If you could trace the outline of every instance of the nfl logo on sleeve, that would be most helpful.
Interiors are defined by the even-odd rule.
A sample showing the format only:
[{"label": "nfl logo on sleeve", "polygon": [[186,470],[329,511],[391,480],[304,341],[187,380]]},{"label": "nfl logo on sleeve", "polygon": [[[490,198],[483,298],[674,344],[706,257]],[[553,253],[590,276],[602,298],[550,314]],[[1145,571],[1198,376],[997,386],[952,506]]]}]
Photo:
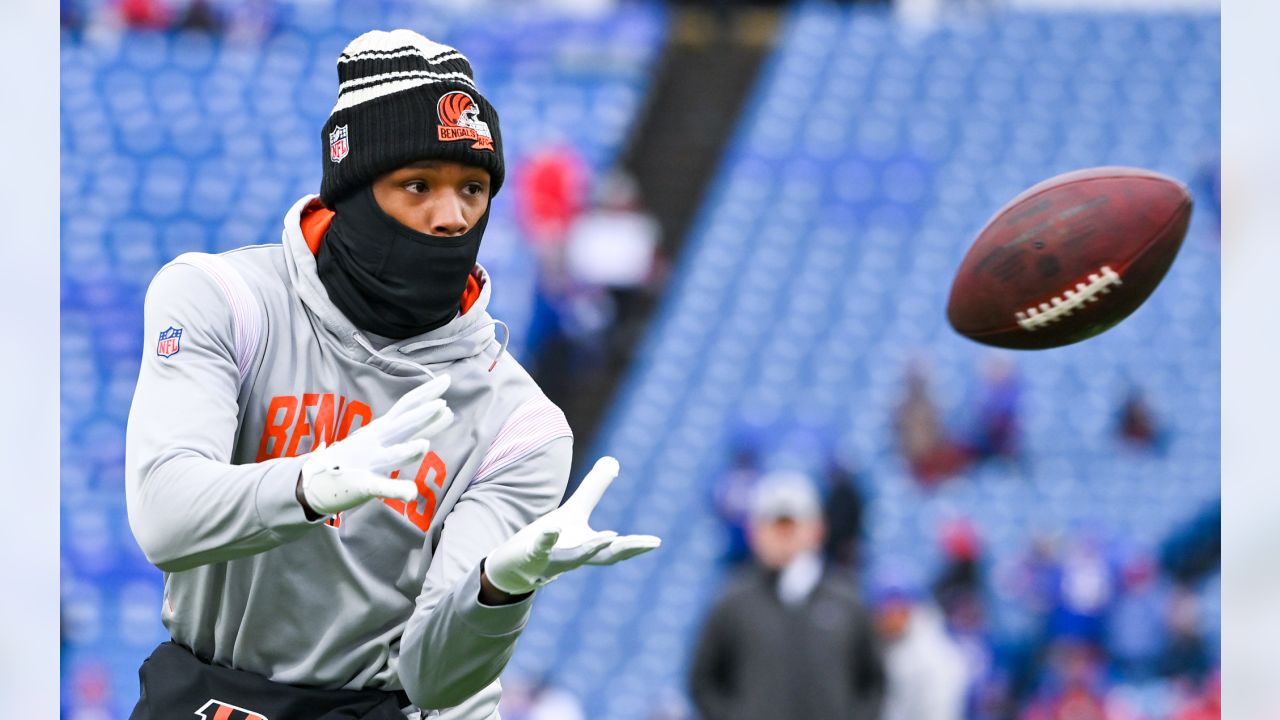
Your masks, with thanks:
[{"label": "nfl logo on sleeve", "polygon": [[348,125],[336,127],[329,135],[330,143],[330,158],[333,163],[340,163],[348,154],[349,149],[348,142]]},{"label": "nfl logo on sleeve", "polygon": [[157,348],[157,355],[167,358],[178,353],[180,349],[180,339],[183,332],[183,328],[176,328],[171,326],[160,333]]}]

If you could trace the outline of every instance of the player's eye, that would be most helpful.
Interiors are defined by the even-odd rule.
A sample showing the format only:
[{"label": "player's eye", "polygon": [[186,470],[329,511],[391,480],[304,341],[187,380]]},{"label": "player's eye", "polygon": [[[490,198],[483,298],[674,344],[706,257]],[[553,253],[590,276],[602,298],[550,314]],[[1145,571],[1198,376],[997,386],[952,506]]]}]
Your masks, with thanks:
[{"label": "player's eye", "polygon": [[480,183],[476,182],[472,182],[467,184],[464,188],[465,193],[472,196],[481,196],[485,190],[484,186]]},{"label": "player's eye", "polygon": [[418,180],[415,180],[404,183],[403,187],[410,192],[415,193],[423,193],[427,191],[427,185],[424,181]]}]

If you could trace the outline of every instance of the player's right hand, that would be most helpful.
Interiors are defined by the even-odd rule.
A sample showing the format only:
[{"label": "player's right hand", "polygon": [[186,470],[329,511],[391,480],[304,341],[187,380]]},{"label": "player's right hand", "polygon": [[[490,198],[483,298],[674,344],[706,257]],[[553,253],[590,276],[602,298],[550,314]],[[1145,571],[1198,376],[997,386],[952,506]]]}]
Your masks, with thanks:
[{"label": "player's right hand", "polygon": [[407,464],[419,462],[430,449],[429,439],[451,423],[453,415],[442,396],[451,383],[448,375],[441,375],[402,396],[386,414],[331,445],[322,444],[311,452],[301,471],[301,495],[309,509],[320,515],[331,515],[359,505],[375,497],[393,498],[408,502],[417,497],[416,484],[412,478],[391,479],[389,473]]}]

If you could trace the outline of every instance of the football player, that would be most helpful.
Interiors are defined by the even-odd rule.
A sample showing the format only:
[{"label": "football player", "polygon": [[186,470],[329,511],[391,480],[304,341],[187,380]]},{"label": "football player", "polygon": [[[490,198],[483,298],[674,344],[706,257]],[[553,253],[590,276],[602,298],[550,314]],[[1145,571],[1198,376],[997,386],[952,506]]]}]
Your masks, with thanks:
[{"label": "football player", "polygon": [[528,618],[535,589],[584,564],[609,565],[658,547],[658,537],[593,531],[588,516],[620,469],[612,457],[600,460],[574,495],[558,508],[569,475],[572,435],[563,415],[497,340],[496,321],[486,311],[493,283],[475,259],[505,170],[499,120],[462,53],[406,30],[368,32],[351,42],[338,59],[338,99],[322,131],[323,176],[319,195],[300,198],[285,216],[282,243],[247,247],[216,255],[188,252],[165,266],[151,283],[145,302],[146,349],[128,424],[126,488],[130,525],[146,557],[166,574],[162,619],[172,637],[144,662],[135,718],[272,719],[448,717],[497,718],[500,675]]}]

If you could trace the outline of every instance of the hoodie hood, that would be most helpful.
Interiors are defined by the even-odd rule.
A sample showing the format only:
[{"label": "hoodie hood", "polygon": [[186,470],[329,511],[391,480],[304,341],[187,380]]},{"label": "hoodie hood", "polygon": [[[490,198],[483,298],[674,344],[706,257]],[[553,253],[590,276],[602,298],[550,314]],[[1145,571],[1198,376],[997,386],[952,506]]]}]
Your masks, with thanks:
[{"label": "hoodie hood", "polygon": [[[313,213],[326,211],[316,195],[308,195],[298,200],[285,216],[282,240],[286,264],[292,286],[303,303],[323,328],[332,333],[348,352],[380,354],[371,350],[367,335],[348,320],[331,300],[318,275],[314,248],[303,231],[303,220]],[[438,365],[477,356],[496,340],[495,325],[499,324],[486,311],[492,293],[489,276],[481,265],[476,264],[471,274],[479,291],[464,312],[445,325],[429,332],[395,342],[381,349],[381,355],[423,365]],[[473,293],[469,291],[464,297],[469,301]]]}]

